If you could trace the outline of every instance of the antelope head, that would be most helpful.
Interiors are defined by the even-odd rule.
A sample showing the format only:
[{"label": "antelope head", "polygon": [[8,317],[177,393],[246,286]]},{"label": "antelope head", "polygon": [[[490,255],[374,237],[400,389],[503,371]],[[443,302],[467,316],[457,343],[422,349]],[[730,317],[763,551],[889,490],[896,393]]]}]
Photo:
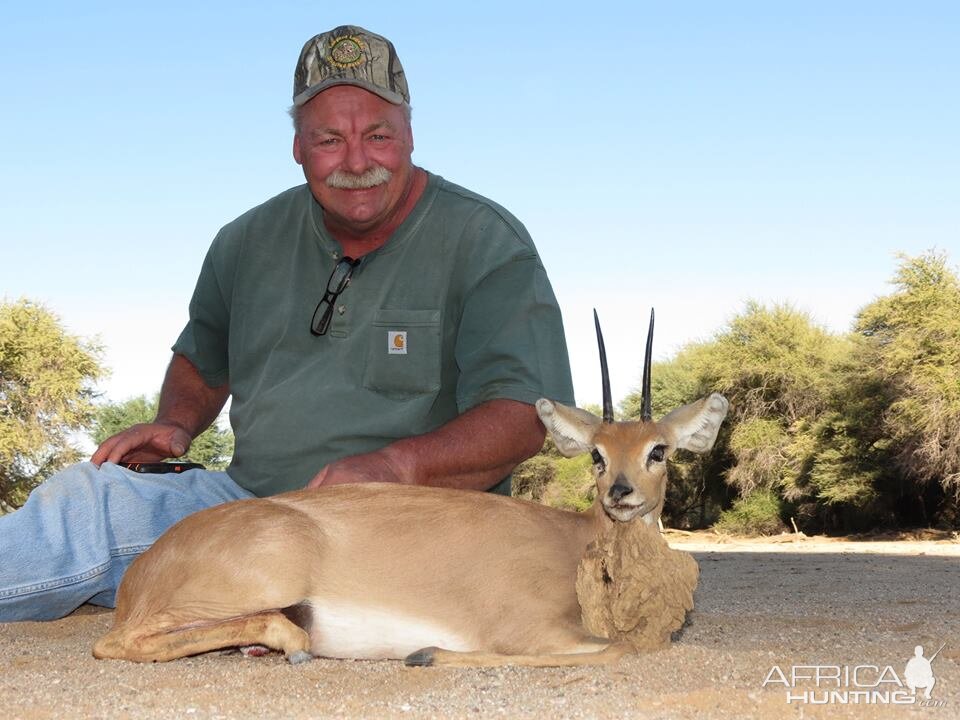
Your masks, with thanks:
[{"label": "antelope head", "polygon": [[656,422],[652,420],[650,386],[651,357],[654,315],[651,309],[644,364],[641,404],[641,420],[615,422],[604,344],[596,310],[594,314],[601,364],[603,391],[603,418],[581,409],[542,399],[536,402],[537,412],[561,453],[568,457],[592,453],[598,500],[609,517],[616,521],[627,522],[639,517],[649,524],[656,524],[663,508],[667,477],[666,462],[679,447],[701,454],[711,449],[728,408],[728,401],[718,392],[674,410]]}]

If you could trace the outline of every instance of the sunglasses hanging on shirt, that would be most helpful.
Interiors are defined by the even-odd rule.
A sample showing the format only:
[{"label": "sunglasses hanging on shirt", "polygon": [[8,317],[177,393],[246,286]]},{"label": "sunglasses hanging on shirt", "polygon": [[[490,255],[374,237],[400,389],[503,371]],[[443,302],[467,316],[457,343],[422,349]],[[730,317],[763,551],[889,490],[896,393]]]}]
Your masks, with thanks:
[{"label": "sunglasses hanging on shirt", "polygon": [[316,336],[323,336],[328,332],[332,319],[336,300],[339,296],[348,286],[354,271],[360,263],[362,258],[355,259],[344,256],[335,266],[328,281],[325,293],[315,309],[311,323],[311,333]]}]

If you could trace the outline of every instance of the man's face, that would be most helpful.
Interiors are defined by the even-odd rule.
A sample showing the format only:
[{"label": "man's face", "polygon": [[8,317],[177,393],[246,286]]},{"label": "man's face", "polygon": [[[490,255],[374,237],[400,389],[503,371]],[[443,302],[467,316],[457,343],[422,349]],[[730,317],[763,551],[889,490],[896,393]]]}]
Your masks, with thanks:
[{"label": "man's face", "polygon": [[333,228],[339,227],[355,235],[372,232],[395,216],[408,188],[413,169],[411,158],[413,148],[412,131],[402,109],[361,88],[345,85],[326,89],[301,108],[299,131],[294,138],[293,152],[296,162],[301,165],[312,193],[325,210],[326,222]]}]

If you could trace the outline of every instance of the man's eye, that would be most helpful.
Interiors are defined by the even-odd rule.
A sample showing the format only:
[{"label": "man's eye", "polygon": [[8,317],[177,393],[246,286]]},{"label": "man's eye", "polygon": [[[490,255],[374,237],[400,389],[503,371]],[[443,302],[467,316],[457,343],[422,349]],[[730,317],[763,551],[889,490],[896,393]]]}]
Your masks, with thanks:
[{"label": "man's eye", "polygon": [[386,140],[388,138],[384,135],[381,135],[377,134],[379,135],[374,135],[370,136],[370,140],[377,142],[382,142]]},{"label": "man's eye", "polygon": [[592,454],[593,463],[597,467],[599,472],[603,472],[605,469],[605,464],[604,460],[602,456],[597,449],[593,449],[591,454]]},{"label": "man's eye", "polygon": [[665,445],[656,445],[651,451],[648,457],[649,461],[656,462],[661,462],[664,460],[666,447]]}]

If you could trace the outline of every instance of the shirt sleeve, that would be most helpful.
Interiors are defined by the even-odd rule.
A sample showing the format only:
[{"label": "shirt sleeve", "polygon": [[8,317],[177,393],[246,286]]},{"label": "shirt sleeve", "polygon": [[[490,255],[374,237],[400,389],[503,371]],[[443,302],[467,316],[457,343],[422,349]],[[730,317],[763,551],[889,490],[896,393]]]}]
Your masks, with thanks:
[{"label": "shirt sleeve", "polygon": [[545,271],[536,253],[532,251],[515,257],[491,271],[467,294],[457,338],[456,358],[460,371],[457,389],[457,402],[460,413],[491,399],[510,399],[532,404],[542,397],[573,405],[573,390],[561,313]]},{"label": "shirt sleeve", "polygon": [[218,262],[219,244],[215,239],[204,261],[189,307],[189,320],[172,348],[173,352],[186,356],[196,368],[206,384],[212,387],[218,387],[229,381],[228,349],[230,314],[230,297],[229,288],[225,286],[222,262]]}]

